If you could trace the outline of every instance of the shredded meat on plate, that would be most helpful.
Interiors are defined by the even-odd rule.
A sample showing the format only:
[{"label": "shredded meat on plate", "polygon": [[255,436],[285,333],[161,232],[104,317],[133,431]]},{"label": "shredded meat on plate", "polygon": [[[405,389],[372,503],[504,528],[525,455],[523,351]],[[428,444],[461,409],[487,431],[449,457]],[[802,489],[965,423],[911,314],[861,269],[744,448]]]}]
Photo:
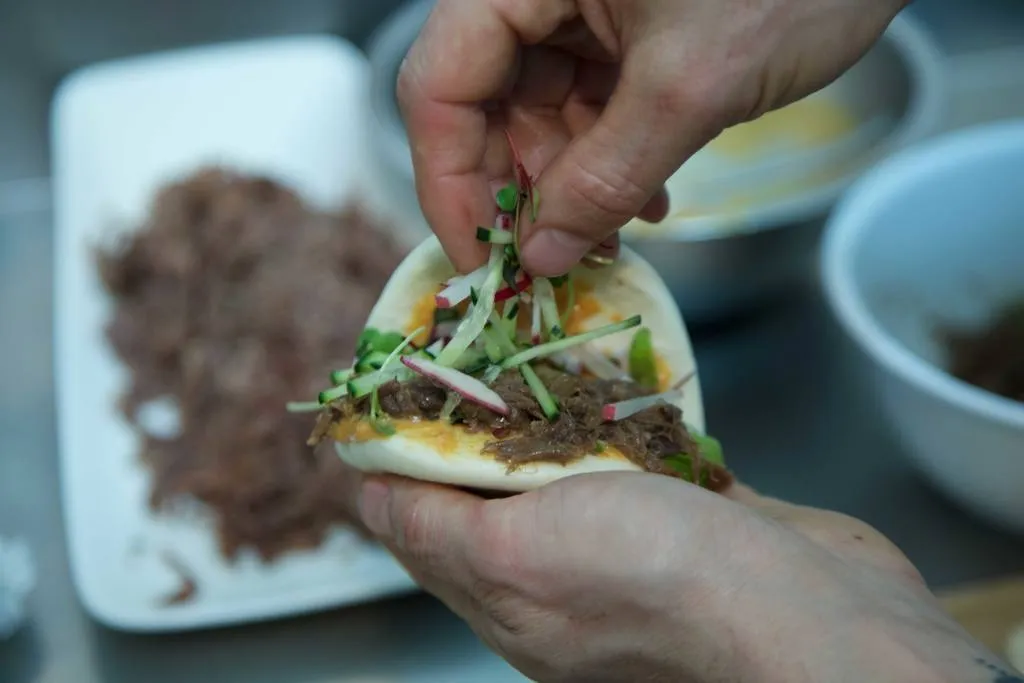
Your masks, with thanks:
[{"label": "shredded meat on plate", "polygon": [[285,412],[286,401],[315,397],[330,370],[350,365],[356,341],[373,304],[404,254],[364,212],[354,207],[336,216],[313,212],[291,191],[271,180],[210,168],[165,188],[156,199],[150,216],[141,229],[99,251],[98,262],[103,283],[113,299],[113,313],[107,331],[109,341],[131,375],[120,406],[126,418],[143,433],[140,408],[153,399],[171,400],[178,412],[178,434],[143,434],[141,457],[152,473],[151,506],[162,511],[184,500],[197,500],[213,513],[223,553],[229,558],[250,547],[267,561],[291,549],[318,546],[331,526],[346,521],[339,498],[341,466],[331,448],[309,449],[304,442],[314,418]]}]

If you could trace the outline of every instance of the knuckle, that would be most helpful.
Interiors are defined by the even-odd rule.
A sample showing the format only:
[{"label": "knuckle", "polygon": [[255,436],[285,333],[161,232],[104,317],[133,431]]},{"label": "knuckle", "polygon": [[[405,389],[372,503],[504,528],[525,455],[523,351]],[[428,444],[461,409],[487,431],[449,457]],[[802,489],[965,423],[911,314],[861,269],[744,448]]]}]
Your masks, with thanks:
[{"label": "knuckle", "polygon": [[515,30],[526,44],[537,44],[548,38],[554,29],[573,18],[577,11],[577,0],[488,0],[492,10]]},{"label": "knuckle", "polygon": [[[617,226],[630,220],[646,203],[649,192],[635,182],[631,180],[628,170],[607,169],[601,172],[578,165],[565,189],[576,205],[584,207],[591,213],[602,217],[601,224],[615,222]],[[607,225],[599,225],[603,229]]]},{"label": "knuckle", "polygon": [[694,108],[700,106],[701,100],[698,94],[699,86],[693,81],[686,82],[668,81],[651,84],[650,105],[659,118],[692,115]]},{"label": "knuckle", "polygon": [[683,122],[690,126],[719,120],[722,116],[723,99],[719,82],[716,77],[696,75],[683,81],[674,81],[655,84],[652,89],[651,105],[660,119]]}]

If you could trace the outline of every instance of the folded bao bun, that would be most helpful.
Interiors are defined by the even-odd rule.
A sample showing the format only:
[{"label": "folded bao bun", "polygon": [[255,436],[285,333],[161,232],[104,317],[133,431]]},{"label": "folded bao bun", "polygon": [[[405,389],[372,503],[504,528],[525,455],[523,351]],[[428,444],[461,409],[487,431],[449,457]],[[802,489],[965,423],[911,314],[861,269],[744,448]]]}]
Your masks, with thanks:
[{"label": "folded bao bun", "polygon": [[[486,442],[495,440],[491,433],[471,432],[456,423],[428,421],[395,421],[396,432],[388,437],[376,433],[364,423],[336,424],[327,432],[344,462],[364,472],[396,474],[427,481],[485,490],[520,492],[530,490],[566,476],[599,471],[642,471],[641,467],[613,449],[588,455],[565,464],[554,462],[529,462],[512,468],[492,455],[480,452]],[[658,364],[660,391],[665,391],[689,376],[677,405],[682,409],[684,421],[698,432],[704,433],[704,409],[689,336],[676,305],[663,280],[648,263],[624,246],[615,264],[599,268],[577,267],[572,274],[579,291],[586,292],[589,313],[572,333],[577,333],[641,314],[644,327],[649,327]],[[435,237],[431,237],[412,251],[394,273],[368,319],[367,328],[412,333],[423,314],[424,297],[436,294],[439,284],[457,274]],[[591,347],[613,357],[623,357],[631,343],[630,331],[623,331],[592,341]]]}]

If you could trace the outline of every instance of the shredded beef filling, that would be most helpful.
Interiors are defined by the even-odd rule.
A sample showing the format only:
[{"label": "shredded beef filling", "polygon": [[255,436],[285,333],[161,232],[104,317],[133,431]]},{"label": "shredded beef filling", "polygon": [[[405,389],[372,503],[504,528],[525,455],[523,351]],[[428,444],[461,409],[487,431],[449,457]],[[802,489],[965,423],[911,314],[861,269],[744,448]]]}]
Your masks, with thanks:
[{"label": "shredded beef filling", "polygon": [[[547,419],[530,389],[517,371],[506,371],[491,386],[511,408],[508,416],[502,416],[467,400],[462,400],[452,415],[452,420],[472,432],[489,432],[494,437],[483,449],[512,470],[524,464],[542,461],[568,463],[606,447],[613,447],[646,471],[679,477],[681,473],[664,459],[682,454],[694,458],[698,453],[698,446],[685,427],[680,408],[661,403],[620,421],[604,422],[601,415],[603,405],[653,393],[636,383],[616,380],[604,380],[568,374],[547,364],[538,364],[534,368],[562,409],[554,422]],[[439,419],[447,394],[446,390],[425,378],[417,377],[404,383],[390,382],[379,389],[380,408],[393,418]],[[369,397],[355,401],[347,399],[337,403],[335,412],[325,419],[348,419],[366,414],[369,409]],[[715,491],[724,488],[731,479],[726,469],[705,462],[702,466],[709,474],[707,485]],[[326,433],[329,424],[324,423],[313,440]]]},{"label": "shredded beef filling", "polygon": [[[334,525],[347,522],[342,496],[345,470],[329,445],[310,450],[303,443],[312,422],[310,415],[286,413],[284,405],[296,397],[315,395],[328,373],[350,361],[367,316],[403,253],[365,213],[354,207],[337,215],[312,212],[295,193],[269,179],[242,176],[210,168],[163,189],[145,226],[99,252],[99,272],[115,306],[106,335],[131,375],[120,405],[126,418],[143,433],[142,458],[152,472],[150,504],[160,511],[196,499],[214,516],[223,554],[229,558],[250,547],[267,561],[291,549],[316,547]],[[155,398],[171,399],[180,413],[180,434],[145,434],[139,408]]]},{"label": "shredded beef filling", "polygon": [[958,378],[985,390],[1013,400],[1024,402],[1024,301],[1019,301],[999,311],[988,324],[979,330],[950,330],[945,332],[948,351],[950,372]]}]

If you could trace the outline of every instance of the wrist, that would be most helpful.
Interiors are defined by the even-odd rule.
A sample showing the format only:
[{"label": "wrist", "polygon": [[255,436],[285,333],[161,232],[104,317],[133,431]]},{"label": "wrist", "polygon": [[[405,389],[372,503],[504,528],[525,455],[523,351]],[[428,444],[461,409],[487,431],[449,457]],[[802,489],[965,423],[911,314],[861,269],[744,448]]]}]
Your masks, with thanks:
[{"label": "wrist", "polygon": [[1023,683],[1024,679],[971,637],[936,605],[891,602],[882,614],[866,614],[849,607],[830,614],[803,615],[778,613],[769,621],[740,633],[733,658],[737,680],[755,680],[767,683],[818,683],[822,681],[892,683]]}]

